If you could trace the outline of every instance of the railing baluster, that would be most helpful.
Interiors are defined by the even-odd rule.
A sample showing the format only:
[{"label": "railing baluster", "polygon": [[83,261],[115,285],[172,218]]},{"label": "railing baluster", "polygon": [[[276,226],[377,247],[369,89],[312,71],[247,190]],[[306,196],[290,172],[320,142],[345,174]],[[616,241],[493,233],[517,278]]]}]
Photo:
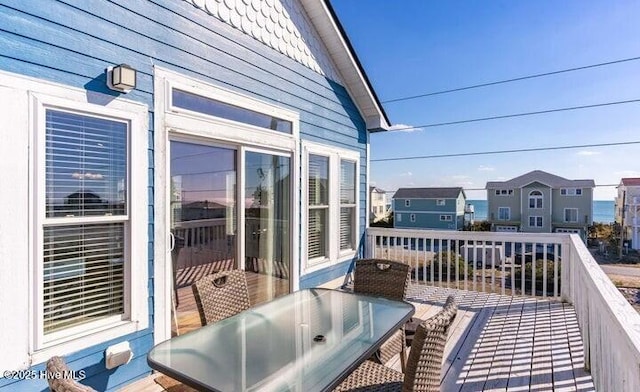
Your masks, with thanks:
[{"label": "railing baluster", "polygon": [[494,293],[496,292],[495,285],[495,267],[496,255],[495,253],[496,249],[496,245],[494,241],[491,241],[492,256],[491,257],[492,261],[491,264],[491,292]]},{"label": "railing baluster", "polygon": [[438,286],[442,288],[442,251],[443,247],[442,243],[442,239],[438,239],[438,263],[439,267],[438,276]]},{"label": "railing baluster", "polygon": [[427,237],[423,237],[422,240],[422,259],[423,257],[422,266],[422,279],[425,283],[426,285],[427,281],[427,253],[428,255],[427,248]]},{"label": "railing baluster", "polygon": [[522,249],[522,253],[521,274],[521,290],[520,294],[524,296],[525,294],[526,296],[525,283],[525,276],[526,256],[526,243],[521,243]]},{"label": "railing baluster", "polygon": [[455,275],[456,289],[459,289],[459,275],[460,277],[459,270],[460,248],[460,241],[455,239],[454,243],[455,255]]},{"label": "railing baluster", "polygon": [[534,242],[532,245],[532,273],[531,280],[532,282],[531,295],[535,297],[536,295],[535,287],[536,285],[536,270],[537,248],[537,243]]},{"label": "railing baluster", "polygon": [[543,251],[543,278],[542,276],[543,284],[542,297],[545,298],[547,297],[547,277],[548,279],[547,272],[547,252],[548,244],[545,243]]},{"label": "railing baluster", "polygon": [[430,282],[435,285],[434,269],[435,267],[435,255],[434,250],[435,238],[431,237],[430,238],[430,246],[431,252],[430,257]]},{"label": "railing baluster", "polygon": [[482,267],[481,271],[482,281],[481,288],[482,286],[482,292],[486,292],[485,282],[486,278],[486,242],[482,240],[481,244],[482,258],[481,256]]},{"label": "railing baluster", "polygon": [[559,259],[559,249],[558,244],[555,244],[554,247],[554,297],[557,299],[559,296],[559,286],[558,288],[559,275],[558,271],[560,262]]},{"label": "railing baluster", "polygon": [[[507,242],[503,242],[504,249],[503,252],[504,252],[503,259],[501,263],[501,294],[505,296],[506,274],[506,256]],[[510,248],[509,248],[511,251],[510,256],[512,260],[513,258],[513,245],[514,244],[510,243]]]},{"label": "railing baluster", "polygon": [[447,280],[446,288],[450,288],[451,268],[451,251],[452,253],[450,239],[446,239],[447,247],[447,258],[446,262],[447,267],[446,282]]},{"label": "railing baluster", "polygon": [[464,290],[468,289],[467,279],[468,281],[468,265],[469,263],[467,259],[468,257],[468,253],[469,245],[468,240],[464,240],[464,249],[465,249],[463,257],[464,263]]}]

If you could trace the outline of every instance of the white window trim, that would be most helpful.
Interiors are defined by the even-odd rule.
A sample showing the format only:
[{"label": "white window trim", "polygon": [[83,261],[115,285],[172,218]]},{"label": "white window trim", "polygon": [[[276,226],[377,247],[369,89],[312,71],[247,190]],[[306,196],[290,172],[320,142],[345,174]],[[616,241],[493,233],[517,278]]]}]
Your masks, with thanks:
[{"label": "white window trim", "polygon": [[[579,220],[579,209],[577,208],[564,208],[563,214],[564,222],[569,223],[577,223]],[[575,211],[576,219],[574,220],[567,220],[567,211],[569,210],[573,210]]]},{"label": "white window trim", "polygon": [[415,223],[416,221],[416,215],[414,214],[410,214],[410,222]]},{"label": "white window trim", "polygon": [[411,204],[411,200],[407,199],[405,199],[405,207],[410,207]]},{"label": "white window trim", "polygon": [[[349,249],[340,249],[340,254],[342,256],[344,255],[355,254],[357,246],[358,222],[357,224],[358,216],[358,207],[359,203],[358,201],[359,193],[358,195],[359,168],[359,159],[351,159],[345,156],[345,154],[339,154],[340,156],[338,160],[338,172],[336,173],[338,185],[337,194],[338,192],[338,219],[340,222],[340,208],[354,208],[354,225],[352,229],[353,248]],[[341,165],[343,161],[351,162],[355,166],[354,179],[355,182],[354,187],[354,203],[342,203],[339,198],[340,192],[340,181]],[[338,226],[338,232],[340,232],[340,228]],[[338,247],[340,248],[340,244],[338,242]]]},{"label": "white window trim", "polygon": [[518,231],[516,226],[505,226],[499,225],[497,226],[496,227],[496,232],[516,232]]},{"label": "white window trim", "polygon": [[[291,173],[293,193],[291,199],[291,290],[296,291],[299,287],[300,267],[299,261],[300,215],[300,174],[299,113],[199,80],[194,79],[173,71],[154,66],[154,160],[155,170],[154,185],[156,190],[154,200],[156,214],[154,228],[154,316],[154,342],[158,343],[171,337],[171,278],[172,274],[170,260],[169,217],[167,200],[169,200],[169,136],[207,142],[227,143],[247,149],[255,148],[263,152],[278,154],[278,151],[291,155]],[[200,95],[216,99],[256,111],[264,111],[280,118],[292,121],[292,135],[183,109],[171,107],[171,86]],[[239,235],[237,239],[239,244],[244,244],[244,238]],[[244,191],[240,185],[240,201]],[[240,217],[243,217],[244,209],[240,209]]]},{"label": "white window trim", "polygon": [[[529,216],[528,219],[529,227],[537,228],[541,228],[544,227],[544,217],[540,216]],[[534,221],[534,225],[531,224],[531,219],[535,220]],[[537,225],[538,219],[540,220],[541,224],[539,225]]]},{"label": "white window trim", "polygon": [[[533,191],[529,192],[528,199],[528,208],[530,209],[534,209],[539,210],[544,208],[544,193],[538,190],[531,190]],[[537,200],[541,200],[541,206],[537,208]],[[531,207],[531,200],[535,200],[534,205],[534,207]],[[539,195],[533,195],[534,192],[538,192],[541,194]]]},{"label": "white window trim", "polygon": [[308,177],[309,159],[310,155],[326,157],[328,160],[329,165],[328,172],[328,183],[329,187],[327,191],[328,194],[327,207],[322,209],[327,209],[327,222],[325,223],[330,227],[332,219],[332,210],[331,205],[332,199],[331,194],[334,190],[335,182],[334,178],[336,173],[332,173],[332,158],[330,153],[322,153],[311,151],[305,151],[303,159],[304,175],[303,183],[305,188],[303,190],[304,195],[303,198],[307,201],[302,204],[305,206],[305,226],[303,242],[304,251],[303,251],[307,261],[306,265],[307,269],[312,269],[314,266],[329,263],[331,259],[331,243],[330,239],[331,235],[329,227],[327,227],[327,233],[326,247],[325,251],[327,255],[323,257],[318,257],[310,259],[308,257],[308,229],[309,209],[312,209],[309,202],[308,187],[309,175]]},{"label": "white window trim", "polygon": [[439,206],[445,206],[446,204],[446,199],[436,199],[436,205]]},{"label": "white window trim", "polygon": [[[195,81],[181,75],[167,80],[166,91],[166,111],[179,114],[185,116],[199,118],[209,121],[214,121],[221,122],[233,127],[240,126],[245,130],[249,129],[254,131],[263,132],[295,140],[299,139],[298,113],[283,108],[218,86],[199,81]],[[245,123],[218,117],[195,111],[179,107],[173,106],[172,97],[172,89],[180,90],[242,108],[250,111],[257,112],[292,122],[292,133],[290,134]]]},{"label": "white window trim", "polygon": [[[510,207],[498,207],[498,220],[505,221],[509,221],[511,218]],[[501,219],[500,216],[500,210],[502,209],[506,209],[507,211],[507,216],[509,216],[505,219]]]},{"label": "white window trim", "polygon": [[[156,79],[156,111],[161,110],[162,115],[158,122],[167,128],[186,136],[192,136],[262,148],[278,149],[284,151],[298,151],[299,127],[299,114],[293,111],[211,84],[199,80],[195,80],[175,72],[155,67]],[[292,122],[292,134],[285,133],[276,131],[180,108],[173,107],[171,103],[171,92],[173,87],[178,89],[258,112],[275,116]]]},{"label": "white window trim", "polygon": [[358,249],[340,250],[340,195],[338,191],[340,184],[340,160],[347,160],[355,162],[356,170],[355,176],[356,180],[356,201],[354,230],[357,248],[357,235],[360,231],[360,201],[359,197],[360,183],[360,153],[356,151],[343,149],[308,141],[302,141],[303,170],[302,177],[302,209],[301,214],[302,218],[301,231],[302,235],[306,237],[308,230],[308,192],[306,188],[308,183],[308,160],[309,154],[326,156],[330,157],[329,168],[329,186],[328,253],[328,258],[308,260],[307,240],[303,240],[301,246],[302,265],[301,276],[354,258]]},{"label": "white window trim", "polygon": [[[28,215],[25,210],[20,211],[23,221],[16,227],[28,227],[28,235],[23,239],[24,248],[28,248],[28,263],[13,275],[12,290],[3,290],[2,299],[22,303],[23,319],[28,323],[6,325],[13,337],[0,363],[4,369],[19,369],[29,365],[42,362],[55,355],[65,355],[144,329],[148,328],[148,235],[148,185],[147,168],[148,134],[148,106],[139,103],[96,93],[87,93],[85,90],[0,71],[0,88],[6,88],[9,95],[15,93],[15,100],[9,104],[5,101],[9,96],[1,98],[2,107],[27,121],[16,121],[12,128],[15,133],[24,135],[29,149],[14,149],[5,159],[28,162],[29,186],[23,190],[28,201]],[[44,112],[47,107],[77,112],[90,116],[115,118],[129,122],[129,169],[128,176],[130,183],[128,213],[129,231],[127,249],[128,282],[125,291],[125,302],[129,310],[127,319],[109,319],[60,331],[56,340],[45,340],[42,328],[42,226],[45,212],[44,203],[44,135],[45,131]],[[18,293],[23,299],[14,298],[11,292]],[[27,278],[17,280],[18,275]],[[23,247],[18,242],[15,247]],[[19,265],[11,268],[20,269]],[[99,104],[92,102],[107,102]]]},{"label": "white window trim", "polygon": [[396,222],[402,222],[402,214],[400,212],[396,212],[395,215]]},{"label": "white window trim", "polygon": [[453,221],[453,218],[451,214],[446,215],[442,214],[444,215],[440,215],[440,221],[443,221],[448,222]]},{"label": "white window trim", "polygon": [[513,189],[496,189],[495,191],[495,195],[498,196],[513,196]]},{"label": "white window trim", "polygon": [[560,191],[560,195],[563,196],[569,196],[578,197],[582,196],[582,188],[561,188]]},{"label": "white window trim", "polygon": [[581,230],[580,229],[570,228],[558,228],[554,231],[557,233],[565,233],[580,234],[581,232]]}]

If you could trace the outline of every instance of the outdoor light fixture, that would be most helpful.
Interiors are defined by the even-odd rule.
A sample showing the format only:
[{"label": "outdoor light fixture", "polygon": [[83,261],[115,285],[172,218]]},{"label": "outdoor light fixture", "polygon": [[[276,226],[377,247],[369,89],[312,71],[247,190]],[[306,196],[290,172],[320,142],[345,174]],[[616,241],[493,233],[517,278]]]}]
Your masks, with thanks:
[{"label": "outdoor light fixture", "polygon": [[112,67],[107,67],[107,84],[110,89],[126,93],[136,88],[136,70],[130,66],[126,64],[122,64]]}]

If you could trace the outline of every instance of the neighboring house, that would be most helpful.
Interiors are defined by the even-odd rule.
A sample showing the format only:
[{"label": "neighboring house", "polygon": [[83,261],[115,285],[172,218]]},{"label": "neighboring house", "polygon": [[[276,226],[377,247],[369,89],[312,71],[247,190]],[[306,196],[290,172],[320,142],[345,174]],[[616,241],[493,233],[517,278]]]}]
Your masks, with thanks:
[{"label": "neighboring house", "polygon": [[617,188],[618,195],[615,201],[615,221],[622,225],[623,235],[623,240],[627,242],[632,249],[640,249],[640,178],[623,178]]},{"label": "neighboring house", "polygon": [[399,188],[393,196],[394,228],[401,228],[432,229],[439,230],[462,230],[464,226],[464,220],[466,200],[466,195],[461,187],[449,187],[447,188]]},{"label": "neighboring house", "polygon": [[[44,362],[54,355],[64,356],[72,369],[86,373],[85,383],[100,391],[116,389],[150,373],[145,356],[154,344],[171,337],[171,265],[174,246],[219,241],[230,253],[234,267],[242,269],[257,259],[283,266],[289,291],[340,281],[361,251],[367,216],[368,133],[389,128],[386,116],[328,0],[223,1],[171,0],[108,2],[7,0],[0,5],[0,114],[1,204],[12,208],[0,208],[0,303],[2,307],[0,369],[44,371]],[[129,363],[110,370],[105,365],[105,351],[114,345],[128,342],[134,356]],[[22,380],[0,378],[0,390],[45,391],[46,379]],[[188,233],[179,241],[177,232]]]},{"label": "neighboring house", "polygon": [[376,222],[387,217],[388,212],[387,205],[387,201],[386,192],[379,188],[372,186],[369,187],[370,199],[370,205],[369,218],[370,222]]},{"label": "neighboring house", "polygon": [[593,221],[593,189],[595,185],[594,180],[571,180],[539,170],[535,170],[507,181],[493,181],[486,184],[488,204],[488,221],[492,224],[492,231],[505,232],[542,232],[577,233],[586,238],[588,227]]}]

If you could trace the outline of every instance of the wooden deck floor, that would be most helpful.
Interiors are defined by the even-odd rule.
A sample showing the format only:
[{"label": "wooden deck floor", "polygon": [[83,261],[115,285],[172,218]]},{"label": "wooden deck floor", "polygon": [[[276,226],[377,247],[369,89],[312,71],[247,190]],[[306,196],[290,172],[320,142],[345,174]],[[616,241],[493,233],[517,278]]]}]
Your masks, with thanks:
[{"label": "wooden deck floor", "polygon": [[[178,276],[178,304],[177,309],[178,331],[180,335],[201,326],[200,321],[191,286],[180,282],[197,280],[206,275],[215,271],[208,271],[206,265],[185,272],[179,271]],[[247,283],[249,292],[249,298],[252,306],[266,301],[270,299],[270,294],[281,295],[289,292],[289,281],[286,279],[281,279],[272,277],[262,274],[250,272],[246,272]],[[172,330],[175,336],[176,332],[175,325],[172,325]],[[184,277],[190,277],[187,281]]]},{"label": "wooden deck floor", "polygon": [[[553,301],[430,287],[421,285],[411,285],[408,299],[416,306],[416,316],[424,319],[434,314],[440,309],[449,293],[455,295],[459,305],[459,312],[451,328],[445,351],[441,391],[594,391],[591,375],[584,370],[584,361],[582,343],[573,306]],[[180,288],[181,302],[178,312],[181,328],[195,327],[194,319],[200,325],[196,313],[189,316],[192,306],[195,313],[195,304],[189,305],[186,290]],[[150,392],[163,391],[150,376],[127,387],[123,391],[128,392],[137,391]],[[386,364],[399,369],[399,357]],[[188,324],[189,317],[195,318]]]}]

